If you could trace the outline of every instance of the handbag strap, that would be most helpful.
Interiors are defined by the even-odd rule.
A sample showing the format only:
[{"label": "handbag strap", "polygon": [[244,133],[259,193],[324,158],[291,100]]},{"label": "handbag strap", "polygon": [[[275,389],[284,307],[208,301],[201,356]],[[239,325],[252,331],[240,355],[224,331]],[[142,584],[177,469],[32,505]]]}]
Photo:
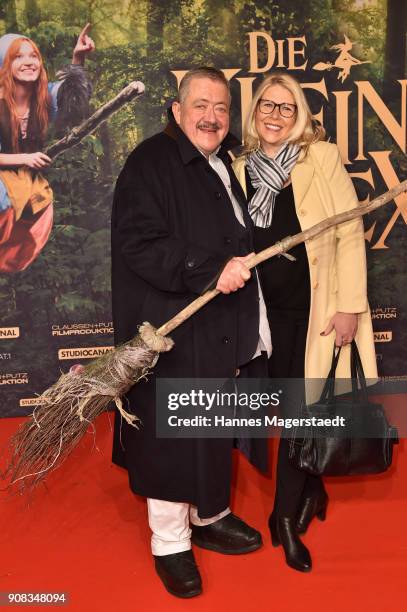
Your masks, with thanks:
[{"label": "handbag strap", "polygon": [[341,351],[341,347],[337,347],[334,343],[332,358],[331,367],[324,385],[320,398],[319,402],[324,403],[331,403],[333,402],[335,383],[335,374]]},{"label": "handbag strap", "polygon": [[[360,356],[355,340],[352,340],[351,345],[350,367],[351,371],[352,396],[353,402],[367,402],[368,398],[366,381]],[[337,347],[334,343],[331,367],[321,393],[319,402],[330,404],[334,402],[335,382],[335,375],[342,347]]]},{"label": "handbag strap", "polygon": [[368,400],[367,386],[362,363],[358,349],[355,340],[352,340],[351,345],[351,366],[352,388],[352,392],[354,401],[360,401],[367,402]]}]

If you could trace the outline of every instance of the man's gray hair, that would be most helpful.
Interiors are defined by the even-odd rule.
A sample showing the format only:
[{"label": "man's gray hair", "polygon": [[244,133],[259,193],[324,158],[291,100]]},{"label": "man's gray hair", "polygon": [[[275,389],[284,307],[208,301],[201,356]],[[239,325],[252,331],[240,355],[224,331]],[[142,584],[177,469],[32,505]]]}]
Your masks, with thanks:
[{"label": "man's gray hair", "polygon": [[195,68],[188,71],[181,80],[179,87],[178,96],[178,102],[183,103],[188,94],[189,86],[192,80],[196,78],[205,78],[220,82],[224,84],[227,89],[229,94],[229,98],[231,97],[230,90],[230,85],[223,72],[213,67],[198,67],[200,68]]}]

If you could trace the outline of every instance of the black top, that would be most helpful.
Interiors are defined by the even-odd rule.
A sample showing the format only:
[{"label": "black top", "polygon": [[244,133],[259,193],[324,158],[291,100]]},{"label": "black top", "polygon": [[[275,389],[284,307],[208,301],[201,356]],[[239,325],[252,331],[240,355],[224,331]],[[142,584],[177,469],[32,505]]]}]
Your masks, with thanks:
[{"label": "black top", "polygon": [[40,151],[43,149],[43,142],[41,137],[36,114],[34,111],[33,105],[31,105],[27,127],[27,134],[26,138],[22,138],[21,130],[19,130],[18,140],[19,142],[18,151],[15,150],[12,143],[11,132],[11,123],[10,112],[6,102],[4,99],[0,99],[0,145],[2,153],[10,154],[18,152],[26,153]]},{"label": "black top", "polygon": [[[252,226],[244,193],[231,167],[231,161],[223,142],[218,154],[226,164],[233,193],[241,206],[246,228],[237,221],[226,188],[219,176],[174,121],[170,120],[166,129],[138,145],[128,158],[117,182],[112,213],[112,294],[115,341],[118,345],[137,334],[137,326],[146,320],[156,326],[162,325],[196,297],[216,282],[226,263],[235,256],[245,256],[254,250]],[[219,296],[172,334],[178,350],[171,354],[171,367],[176,363],[182,376],[227,377],[226,368],[234,374],[237,367],[248,362],[255,352],[258,341],[259,310],[257,284],[253,277],[240,291],[230,295]],[[210,347],[212,340],[216,343],[207,354],[217,350],[225,374],[220,374],[219,363],[215,368],[213,358],[207,359],[206,349]],[[188,349],[200,351],[197,360],[181,352]],[[183,346],[180,338],[187,334],[188,328],[190,347]],[[189,359],[192,373],[186,374],[186,363]],[[175,358],[180,354],[180,362]]]},{"label": "black top", "polygon": [[[302,243],[288,251],[297,261],[291,261],[284,256],[275,256],[259,265],[258,268],[265,300],[269,316],[273,312],[278,311],[288,317],[308,312],[310,307],[310,281],[308,260],[304,243]],[[255,227],[254,232],[254,242],[256,252],[265,249],[283,238],[302,232],[296,213],[293,190],[291,184],[281,190],[276,199],[271,226],[267,228]],[[246,181],[248,200],[252,198],[255,192],[246,168]]]}]

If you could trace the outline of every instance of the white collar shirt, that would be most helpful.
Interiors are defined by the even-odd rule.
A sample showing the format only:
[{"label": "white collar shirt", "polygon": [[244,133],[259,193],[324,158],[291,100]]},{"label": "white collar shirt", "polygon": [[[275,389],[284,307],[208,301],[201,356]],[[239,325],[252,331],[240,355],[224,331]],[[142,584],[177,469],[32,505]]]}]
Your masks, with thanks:
[{"label": "white collar shirt", "polygon": [[[268,321],[267,312],[261,287],[258,276],[257,271],[253,270],[257,280],[259,297],[259,341],[255,352],[252,359],[260,355],[263,351],[267,352],[267,356],[270,357],[272,350],[272,346],[270,329]],[[221,179],[227,192],[234,210],[235,215],[240,224],[245,227],[244,219],[241,207],[232,191],[230,177],[227,169],[223,161],[216,155],[220,147],[216,151],[209,155],[208,162]]]}]

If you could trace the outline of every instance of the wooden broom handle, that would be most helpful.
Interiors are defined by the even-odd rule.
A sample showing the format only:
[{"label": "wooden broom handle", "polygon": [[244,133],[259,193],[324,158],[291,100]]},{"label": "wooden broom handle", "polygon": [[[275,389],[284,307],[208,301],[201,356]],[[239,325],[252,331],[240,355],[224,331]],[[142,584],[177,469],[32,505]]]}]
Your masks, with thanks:
[{"label": "wooden broom handle", "polygon": [[[342,213],[337,214],[322,221],[308,229],[293,236],[288,236],[275,244],[263,250],[255,255],[244,264],[251,269],[266,260],[276,255],[286,252],[295,246],[305,241],[315,237],[327,229],[364,215],[373,211],[387,203],[403,192],[407,191],[407,179],[398,185],[381,195],[377,197],[368,204],[360,204],[358,207]],[[206,292],[188,305],[167,322],[157,329],[158,334],[165,336],[170,333],[220,293],[218,289],[213,289]]]},{"label": "wooden broom handle", "polygon": [[144,93],[145,87],[143,83],[138,81],[133,81],[125,87],[112,99],[105,103],[79,125],[74,127],[62,138],[45,149],[45,153],[53,159],[72,147],[77,145],[84,138],[95,131],[98,127],[115,113],[125,104],[135,98],[140,96]]}]

